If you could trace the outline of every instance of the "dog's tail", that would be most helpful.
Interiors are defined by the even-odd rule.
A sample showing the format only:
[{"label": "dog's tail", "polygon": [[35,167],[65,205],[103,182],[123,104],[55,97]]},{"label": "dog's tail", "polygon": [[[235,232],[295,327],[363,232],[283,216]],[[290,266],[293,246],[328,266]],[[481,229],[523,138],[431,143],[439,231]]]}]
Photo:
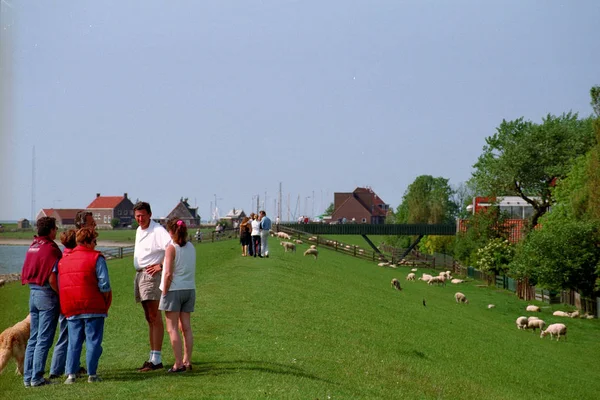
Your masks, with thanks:
[{"label": "dog's tail", "polygon": [[2,348],[0,348],[0,374],[2,373],[9,361],[12,355],[12,349]]}]

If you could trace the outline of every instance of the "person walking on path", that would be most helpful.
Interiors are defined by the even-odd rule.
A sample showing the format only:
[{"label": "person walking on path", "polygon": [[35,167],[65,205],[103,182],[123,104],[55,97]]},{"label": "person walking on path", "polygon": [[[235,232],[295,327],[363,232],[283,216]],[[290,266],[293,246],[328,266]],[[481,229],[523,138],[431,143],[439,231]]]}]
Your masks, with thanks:
[{"label": "person walking on path", "polygon": [[36,387],[52,383],[44,378],[44,372],[49,350],[53,342],[60,310],[56,272],[53,272],[62,256],[60,249],[54,241],[58,231],[55,218],[51,217],[42,217],[37,220],[37,235],[34,239],[26,254],[21,276],[22,285],[28,284],[30,289],[29,306],[29,312],[31,316],[31,322],[30,334],[25,353],[23,380],[25,387]]},{"label": "person walking on path", "polygon": [[77,231],[76,238],[77,245],[72,252],[62,259],[58,266],[58,276],[61,311],[68,321],[68,346],[66,371],[68,375],[65,384],[75,383],[77,375],[80,371],[80,359],[84,338],[86,346],[86,363],[88,374],[88,383],[102,381],[97,375],[97,370],[101,354],[105,320],[112,301],[112,294],[106,261],[104,257],[100,252],[95,250],[97,233],[91,228],[83,228]]},{"label": "person walking on path", "polygon": [[[167,229],[172,241],[166,250],[160,286],[162,294],[159,305],[159,309],[165,312],[166,325],[175,359],[173,366],[167,371],[171,373],[184,372],[192,369],[192,362],[193,336],[191,326],[191,314],[194,310],[195,302],[195,286],[196,252],[194,246],[187,239],[187,228],[185,222],[176,217],[170,219],[167,223]],[[179,333],[180,328],[183,335],[183,347]]]},{"label": "person walking on path", "polygon": [[267,217],[266,213],[263,209],[259,212],[260,218],[260,232],[261,254],[264,257],[269,257],[269,251],[268,244],[269,232],[272,226],[272,223],[269,217]]},{"label": "person walking on path", "polygon": [[134,265],[136,272],[134,284],[135,299],[142,304],[149,331],[150,356],[137,371],[144,372],[156,370],[163,368],[161,352],[164,335],[164,326],[161,314],[158,307],[161,296],[160,284],[162,267],[166,249],[171,243],[171,239],[166,229],[159,224],[151,220],[152,213],[148,202],[138,202],[134,207],[134,216],[139,226],[136,231],[136,235],[134,251]]}]

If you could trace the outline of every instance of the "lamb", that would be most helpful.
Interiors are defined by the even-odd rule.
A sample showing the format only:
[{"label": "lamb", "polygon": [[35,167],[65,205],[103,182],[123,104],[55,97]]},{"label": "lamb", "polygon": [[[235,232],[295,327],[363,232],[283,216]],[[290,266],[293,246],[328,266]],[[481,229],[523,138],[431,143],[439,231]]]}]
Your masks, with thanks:
[{"label": "lamb", "polygon": [[398,290],[402,290],[402,289],[399,282],[396,278],[393,278],[391,282],[392,289],[393,288],[394,288]]},{"label": "lamb", "polygon": [[462,303],[469,304],[469,302],[465,295],[463,293],[459,292],[456,292],[454,296],[457,303]]},{"label": "lamb", "polygon": [[299,239],[296,239],[293,241],[297,244],[303,244],[303,241]]},{"label": "lamb", "polygon": [[313,255],[315,259],[315,261],[318,257],[318,250],[315,248],[309,248],[304,252],[304,256],[311,255]]},{"label": "lamb", "polygon": [[571,314],[567,312],[561,311],[555,311],[553,314],[553,316],[568,317],[570,317]]},{"label": "lamb", "polygon": [[410,273],[406,276],[406,280],[411,281],[415,281],[415,279],[416,275],[414,273]]},{"label": "lamb", "polygon": [[543,320],[539,319],[529,319],[527,326],[527,329],[532,329],[535,333],[535,331],[538,327],[540,330],[543,330],[546,324]]},{"label": "lamb", "polygon": [[465,281],[461,279],[452,279],[451,282],[453,284],[457,284],[464,283]]},{"label": "lamb", "polygon": [[551,341],[553,338],[555,334],[557,337],[558,342],[562,334],[564,337],[566,341],[567,328],[564,324],[558,323],[555,324],[552,324],[548,326],[548,327],[545,331],[542,329],[540,334],[540,338],[542,338],[549,334],[551,335]]},{"label": "lamb", "polygon": [[572,318],[576,318],[580,316],[580,314],[578,310],[575,311],[569,314],[569,317]]},{"label": "lamb", "polygon": [[287,252],[289,250],[293,251],[291,252],[296,252],[296,246],[294,243],[288,242],[280,242],[280,243],[284,248],[285,252]]},{"label": "lamb", "polygon": [[541,310],[539,306],[529,305],[526,307],[526,311],[531,312],[540,312]]},{"label": "lamb", "polygon": [[527,329],[528,323],[528,317],[522,316],[521,316],[517,318],[516,323],[518,329],[523,330]]}]

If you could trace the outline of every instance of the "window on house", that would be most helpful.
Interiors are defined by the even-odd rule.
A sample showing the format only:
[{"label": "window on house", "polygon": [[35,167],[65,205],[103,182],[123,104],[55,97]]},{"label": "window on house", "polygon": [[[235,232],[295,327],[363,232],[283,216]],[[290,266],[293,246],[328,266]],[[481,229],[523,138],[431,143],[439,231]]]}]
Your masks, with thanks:
[{"label": "window on house", "polygon": [[362,218],[362,223],[366,223],[367,221],[367,219],[366,218]]},{"label": "window on house", "polygon": [[120,210],[118,210],[117,213],[117,215],[121,216],[122,215],[122,211]]}]

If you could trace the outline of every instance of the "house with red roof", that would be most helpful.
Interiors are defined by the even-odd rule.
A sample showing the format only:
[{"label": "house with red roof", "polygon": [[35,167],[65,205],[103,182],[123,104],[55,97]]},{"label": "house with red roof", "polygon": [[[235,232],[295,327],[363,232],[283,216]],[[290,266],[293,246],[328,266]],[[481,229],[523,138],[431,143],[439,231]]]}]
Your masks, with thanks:
[{"label": "house with red roof", "polygon": [[50,208],[48,209],[41,209],[38,213],[35,220],[37,220],[42,217],[54,217],[56,220],[57,227],[62,228],[73,228],[75,225],[75,221],[76,215],[81,209],[58,209]]},{"label": "house with red roof", "polygon": [[332,214],[332,221],[345,222],[365,223],[370,224],[384,224],[389,208],[389,204],[387,204],[369,187],[362,188],[358,187],[351,193],[344,192],[338,193],[334,193],[334,211]]},{"label": "house with red roof", "polygon": [[98,192],[95,199],[86,207],[86,211],[92,212],[98,228],[108,229],[112,228],[111,221],[113,219],[118,219],[119,221],[117,227],[126,227],[132,224],[134,212],[133,211],[134,204],[129,199],[127,193],[122,196],[102,196]]}]

